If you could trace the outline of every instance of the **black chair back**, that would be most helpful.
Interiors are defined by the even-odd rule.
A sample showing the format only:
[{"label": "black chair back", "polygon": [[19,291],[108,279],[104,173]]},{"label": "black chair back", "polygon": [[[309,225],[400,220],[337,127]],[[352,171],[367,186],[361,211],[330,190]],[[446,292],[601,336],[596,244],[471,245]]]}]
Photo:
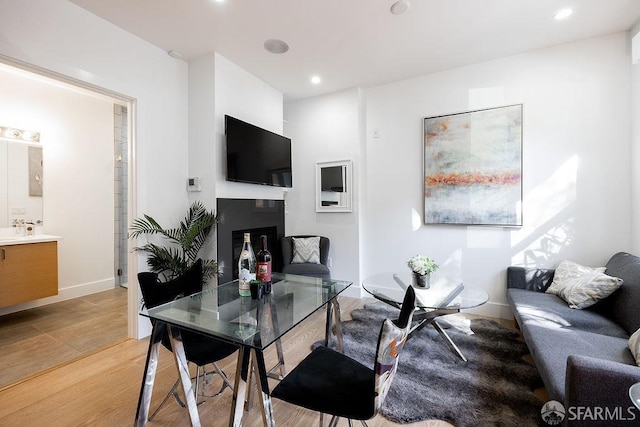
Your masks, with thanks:
[{"label": "black chair back", "polygon": [[149,272],[143,272],[138,274],[138,279],[146,308],[152,308],[179,298],[196,293],[201,291],[203,286],[203,273],[202,260],[198,259],[183,275],[175,279],[165,282],[159,282],[157,273]]}]

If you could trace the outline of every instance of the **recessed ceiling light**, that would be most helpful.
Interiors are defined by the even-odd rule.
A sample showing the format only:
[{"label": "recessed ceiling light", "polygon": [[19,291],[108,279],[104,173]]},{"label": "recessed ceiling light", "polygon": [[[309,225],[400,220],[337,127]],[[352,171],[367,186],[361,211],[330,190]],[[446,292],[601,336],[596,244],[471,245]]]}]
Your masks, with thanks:
[{"label": "recessed ceiling light", "polygon": [[407,11],[410,6],[410,4],[408,0],[398,0],[391,6],[390,10],[392,14],[398,15],[402,14]]},{"label": "recessed ceiling light", "polygon": [[554,14],[554,19],[558,20],[562,20],[568,18],[573,12],[573,10],[569,8],[565,8],[558,11]]},{"label": "recessed ceiling light", "polygon": [[321,79],[320,77],[316,75],[311,77],[311,83],[315,85],[319,84],[321,83]]},{"label": "recessed ceiling light", "polygon": [[170,50],[166,53],[170,56],[177,59],[181,59],[183,57],[181,53],[177,51],[173,50]]},{"label": "recessed ceiling light", "polygon": [[281,40],[277,39],[270,39],[264,42],[264,48],[269,52],[275,54],[281,54],[286,52],[290,49],[287,43]]}]

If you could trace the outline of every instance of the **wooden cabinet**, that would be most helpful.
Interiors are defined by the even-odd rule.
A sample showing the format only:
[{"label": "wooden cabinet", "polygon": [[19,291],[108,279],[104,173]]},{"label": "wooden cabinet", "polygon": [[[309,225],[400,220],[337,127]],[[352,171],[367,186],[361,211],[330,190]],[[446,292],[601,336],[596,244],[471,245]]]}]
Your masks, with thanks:
[{"label": "wooden cabinet", "polygon": [[8,245],[0,246],[0,307],[5,307],[58,294],[58,277],[57,242],[48,242]]}]

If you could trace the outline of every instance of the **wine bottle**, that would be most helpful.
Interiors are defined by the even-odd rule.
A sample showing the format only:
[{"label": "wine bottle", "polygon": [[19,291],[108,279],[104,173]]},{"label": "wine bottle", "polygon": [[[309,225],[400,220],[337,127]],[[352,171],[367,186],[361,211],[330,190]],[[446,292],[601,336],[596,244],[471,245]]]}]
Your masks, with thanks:
[{"label": "wine bottle", "polygon": [[250,296],[250,281],[256,279],[256,258],[250,240],[250,233],[244,233],[244,239],[241,253],[239,258],[238,265],[239,292],[240,296]]},{"label": "wine bottle", "polygon": [[257,279],[261,279],[264,284],[266,289],[270,291],[272,278],[272,258],[270,253],[267,247],[267,236],[262,234],[261,238],[262,242],[262,246],[261,250],[257,253],[257,273],[256,275]]}]

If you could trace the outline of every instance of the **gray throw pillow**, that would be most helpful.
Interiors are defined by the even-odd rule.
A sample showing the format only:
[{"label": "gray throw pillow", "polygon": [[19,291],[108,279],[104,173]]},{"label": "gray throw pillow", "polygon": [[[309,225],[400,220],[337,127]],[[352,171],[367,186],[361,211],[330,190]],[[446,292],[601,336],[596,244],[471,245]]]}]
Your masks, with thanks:
[{"label": "gray throw pillow", "polygon": [[292,264],[299,263],[311,263],[320,264],[320,237],[298,238],[292,238],[293,242],[293,257],[291,262]]},{"label": "gray throw pillow", "polygon": [[555,272],[553,282],[546,292],[558,296],[567,302],[571,308],[581,309],[586,308],[607,297],[617,290],[622,284],[622,279],[604,274],[605,267],[591,268],[569,261],[562,261],[559,265]]}]

